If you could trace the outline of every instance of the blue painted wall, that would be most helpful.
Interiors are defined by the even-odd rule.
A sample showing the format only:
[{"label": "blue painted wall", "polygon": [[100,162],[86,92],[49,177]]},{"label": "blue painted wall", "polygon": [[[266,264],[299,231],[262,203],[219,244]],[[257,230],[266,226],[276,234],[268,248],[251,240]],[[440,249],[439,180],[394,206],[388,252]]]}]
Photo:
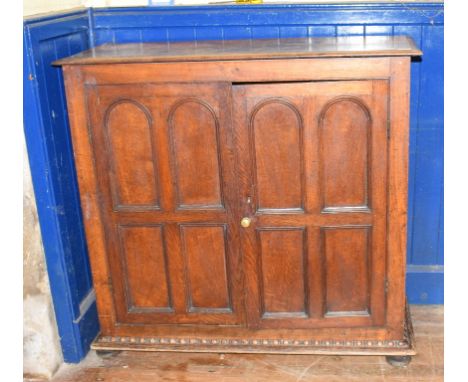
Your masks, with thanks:
[{"label": "blue painted wall", "polygon": [[58,69],[50,67],[50,62],[91,46],[111,42],[177,41],[190,40],[317,36],[391,34],[406,34],[411,36],[424,53],[423,59],[412,61],[408,245],[407,293],[411,303],[443,303],[443,3],[370,3],[369,4],[208,6],[200,7],[160,7],[93,9],[87,11],[67,13],[25,21],[25,131],[51,285],[65,359],[73,363],[81,358],[98,329],[92,297],[92,288],[77,192],[61,74]]},{"label": "blue painted wall", "polygon": [[34,20],[26,21],[24,25],[24,70],[23,81],[24,103],[24,129],[44,248],[52,295],[64,359],[68,362],[78,362],[87,353],[90,343],[97,333],[99,329],[83,229],[75,171],[72,156],[72,152],[61,71],[51,66],[51,62],[57,59],[80,51],[89,47],[89,33],[88,12],[83,11]]}]

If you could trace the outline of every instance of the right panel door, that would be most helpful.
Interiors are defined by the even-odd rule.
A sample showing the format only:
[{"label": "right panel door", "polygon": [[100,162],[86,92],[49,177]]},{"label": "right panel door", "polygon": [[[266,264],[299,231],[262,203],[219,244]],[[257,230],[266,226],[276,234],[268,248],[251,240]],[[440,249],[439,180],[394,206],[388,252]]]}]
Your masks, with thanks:
[{"label": "right panel door", "polygon": [[383,80],[368,81],[347,81],[234,85],[234,117],[240,173],[240,207],[243,215],[242,244],[245,275],[247,319],[249,327],[266,328],[292,328],[374,326],[385,325],[385,286],[387,191],[387,125],[388,83]]}]

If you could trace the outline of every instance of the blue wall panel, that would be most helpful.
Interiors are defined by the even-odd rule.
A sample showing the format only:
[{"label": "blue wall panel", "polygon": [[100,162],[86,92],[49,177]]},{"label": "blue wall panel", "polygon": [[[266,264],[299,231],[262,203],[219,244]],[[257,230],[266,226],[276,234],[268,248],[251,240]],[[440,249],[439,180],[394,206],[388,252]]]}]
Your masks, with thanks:
[{"label": "blue wall panel", "polygon": [[64,359],[69,362],[77,362],[85,355],[89,348],[89,344],[98,332],[97,317],[78,197],[78,191],[70,138],[64,93],[62,74],[60,70],[51,66],[51,62],[57,59],[80,51],[89,47],[88,28],[88,12],[82,11],[52,17],[26,21],[24,25],[24,129],[43,242],[52,294]]},{"label": "blue wall panel", "polygon": [[71,12],[25,21],[25,131],[45,250],[56,312],[66,361],[76,361],[85,354],[89,342],[98,329],[95,308],[92,299],[92,287],[79,205],[75,171],[73,165],[61,71],[50,66],[51,61],[85,49],[89,46],[112,42],[184,41],[213,39],[217,40],[286,37],[397,34],[410,34],[424,53],[423,58],[412,61],[408,227],[408,276],[407,289],[409,301],[413,303],[443,303],[443,3],[415,3],[409,4],[392,2],[361,4],[272,5],[120,8],[102,8],[79,12]]},{"label": "blue wall panel", "polygon": [[[422,26],[421,47],[425,55],[423,61],[424,67],[420,74],[419,91],[417,134],[414,144],[415,156],[414,180],[413,229],[412,235],[411,264],[436,264],[438,259],[439,239],[439,227],[443,224],[440,220],[441,216],[433,207],[440,204],[443,181],[443,122],[444,113],[443,108],[443,61],[441,57],[443,50],[443,26]],[[431,208],[429,212],[424,210]]]}]

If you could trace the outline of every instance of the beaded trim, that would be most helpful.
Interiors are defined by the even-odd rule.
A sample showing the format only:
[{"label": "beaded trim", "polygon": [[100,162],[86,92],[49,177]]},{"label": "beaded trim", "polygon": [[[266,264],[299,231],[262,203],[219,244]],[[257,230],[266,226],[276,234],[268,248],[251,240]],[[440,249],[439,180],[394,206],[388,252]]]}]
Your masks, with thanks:
[{"label": "beaded trim", "polygon": [[409,343],[405,340],[301,340],[279,339],[230,339],[222,338],[214,339],[192,338],[151,337],[134,337],[112,336],[103,336],[98,339],[97,343],[117,344],[115,343],[128,344],[169,345],[187,345],[242,346],[282,346],[305,347],[344,347],[359,348],[364,347],[383,348],[387,347],[394,348],[409,348]]}]

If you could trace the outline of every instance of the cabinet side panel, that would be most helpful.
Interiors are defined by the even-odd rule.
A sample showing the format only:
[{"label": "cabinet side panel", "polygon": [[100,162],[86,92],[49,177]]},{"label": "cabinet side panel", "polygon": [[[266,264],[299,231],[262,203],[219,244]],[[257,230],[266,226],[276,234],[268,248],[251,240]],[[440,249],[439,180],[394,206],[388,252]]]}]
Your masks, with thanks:
[{"label": "cabinet side panel", "polygon": [[98,197],[96,169],[94,163],[93,149],[90,139],[91,134],[88,129],[87,107],[81,68],[64,66],[63,69],[66,88],[67,102],[76,168],[87,243],[97,303],[101,333],[112,334],[114,329],[115,316],[114,303],[109,282],[110,274],[105,242],[104,227],[100,210],[100,202]]},{"label": "cabinet side panel", "polygon": [[390,101],[390,130],[389,153],[388,226],[387,248],[388,252],[387,263],[387,278],[388,282],[387,305],[387,324],[391,329],[391,333],[396,336],[401,336],[404,329],[403,325],[405,312],[405,274],[407,230],[408,160],[409,132],[409,102],[410,80],[410,57],[391,58]]}]

